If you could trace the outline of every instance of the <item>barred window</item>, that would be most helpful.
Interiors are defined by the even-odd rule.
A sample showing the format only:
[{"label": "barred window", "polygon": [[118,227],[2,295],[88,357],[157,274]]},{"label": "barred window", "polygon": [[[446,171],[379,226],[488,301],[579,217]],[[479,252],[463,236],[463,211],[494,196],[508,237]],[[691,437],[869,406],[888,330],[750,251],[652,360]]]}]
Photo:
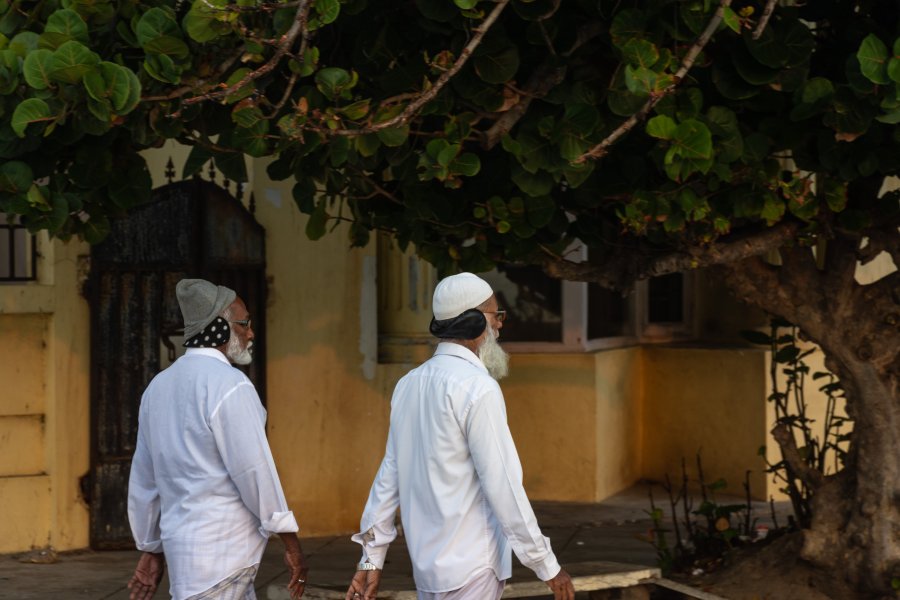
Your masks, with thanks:
[{"label": "barred window", "polygon": [[35,239],[17,219],[4,214],[0,214],[0,283],[34,281],[37,277],[37,249]]}]

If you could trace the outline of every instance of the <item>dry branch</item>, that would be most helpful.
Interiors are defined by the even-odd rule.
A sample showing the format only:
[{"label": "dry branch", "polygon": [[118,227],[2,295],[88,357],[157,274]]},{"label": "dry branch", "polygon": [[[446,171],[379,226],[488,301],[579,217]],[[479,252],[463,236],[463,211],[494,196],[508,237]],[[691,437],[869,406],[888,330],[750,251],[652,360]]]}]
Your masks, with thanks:
[{"label": "dry branch", "polygon": [[711,244],[635,260],[634,256],[620,251],[607,261],[598,264],[582,262],[578,263],[555,257],[548,257],[543,264],[545,272],[556,278],[575,281],[590,281],[613,289],[628,290],[635,281],[666,274],[731,263],[763,254],[769,250],[778,248],[794,237],[800,227],[796,223],[783,222],[769,228],[752,233],[723,238]]},{"label": "dry branch", "polygon": [[771,433],[773,437],[779,445],[784,459],[797,477],[813,490],[817,489],[823,482],[823,475],[819,471],[808,466],[801,456],[795,442],[791,428],[783,422],[774,427]]},{"label": "dry branch", "polygon": [[485,35],[500,15],[505,7],[509,4],[510,0],[499,0],[494,8],[475,31],[474,35],[451,67],[441,75],[432,87],[423,92],[398,115],[386,121],[357,129],[332,129],[316,127],[310,127],[309,129],[331,136],[358,136],[376,132],[384,129],[405,125],[424,106],[436,97],[452,77],[456,75],[469,59],[482,40]]},{"label": "dry branch", "polygon": [[723,18],[725,9],[730,6],[732,0],[723,0],[704,30],[687,53],[679,69],[673,77],[673,83],[658,93],[652,95],[643,106],[603,140],[573,162],[577,164],[583,163],[587,160],[601,158],[608,152],[608,148],[646,117],[655,105],[665,97],[674,92],[678,85],[692,67],[702,49],[707,45]]},{"label": "dry branch", "polygon": [[774,10],[777,0],[768,0],[763,13],[752,36],[754,40],[759,39],[768,23]]},{"label": "dry branch", "polygon": [[299,0],[294,20],[288,31],[282,36],[274,54],[264,65],[248,73],[239,81],[232,85],[225,88],[183,100],[183,105],[189,105],[209,100],[214,100],[226,97],[233,94],[255,80],[273,70],[293,45],[298,36],[302,36],[305,42],[307,18],[310,6],[309,0]]}]

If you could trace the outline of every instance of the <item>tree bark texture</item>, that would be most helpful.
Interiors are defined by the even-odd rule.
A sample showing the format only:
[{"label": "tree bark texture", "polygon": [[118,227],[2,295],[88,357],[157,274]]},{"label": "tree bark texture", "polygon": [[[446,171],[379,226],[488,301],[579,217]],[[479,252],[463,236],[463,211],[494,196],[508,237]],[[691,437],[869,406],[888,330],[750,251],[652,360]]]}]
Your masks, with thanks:
[{"label": "tree bark texture", "polygon": [[896,271],[871,284],[861,286],[854,280],[860,239],[839,236],[827,244],[824,260],[817,261],[809,248],[795,247],[781,249],[782,266],[772,266],[756,256],[718,268],[729,288],[744,301],[793,322],[824,351],[827,365],[840,379],[845,392],[848,413],[854,420],[850,450],[844,470],[836,475],[820,476],[812,500],[812,524],[804,534],[803,558],[823,568],[844,573],[849,582],[863,590],[880,594],[891,593],[891,579],[900,577],[900,315],[900,272]]}]

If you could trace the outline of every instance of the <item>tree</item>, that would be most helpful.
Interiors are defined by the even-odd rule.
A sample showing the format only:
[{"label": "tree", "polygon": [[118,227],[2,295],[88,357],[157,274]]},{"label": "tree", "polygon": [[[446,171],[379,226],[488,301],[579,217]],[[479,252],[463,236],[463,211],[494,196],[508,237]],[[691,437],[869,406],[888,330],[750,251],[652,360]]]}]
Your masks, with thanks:
[{"label": "tree", "polygon": [[[56,236],[101,240],[112,217],[148,198],[151,182],[139,152],[173,138],[193,147],[183,173],[189,177],[211,158],[231,180],[245,180],[244,156],[275,156],[267,171],[274,180],[293,178],[295,203],[309,216],[307,234],[318,239],[334,224],[347,221],[351,244],[364,245],[374,229],[388,232],[442,270],[484,270],[498,263],[538,264],[553,276],[626,289],[638,278],[709,266],[745,301],[792,321],[824,349],[830,368],[841,378],[856,426],[846,468],[837,475],[801,471],[815,491],[813,521],[805,534],[804,556],[819,565],[844,572],[858,586],[883,593],[900,574],[900,273],[863,287],[854,281],[855,265],[885,252],[900,266],[898,193],[884,191],[885,180],[900,173],[900,17],[892,0],[821,0],[810,3],[690,0],[623,2],[616,0],[420,0],[388,3],[365,0],[127,0],[0,0],[0,202],[0,209]],[[565,254],[574,242],[588,246],[590,260],[573,263]],[[778,440],[788,461],[798,451],[789,437]],[[762,258],[777,250],[781,264]]]}]

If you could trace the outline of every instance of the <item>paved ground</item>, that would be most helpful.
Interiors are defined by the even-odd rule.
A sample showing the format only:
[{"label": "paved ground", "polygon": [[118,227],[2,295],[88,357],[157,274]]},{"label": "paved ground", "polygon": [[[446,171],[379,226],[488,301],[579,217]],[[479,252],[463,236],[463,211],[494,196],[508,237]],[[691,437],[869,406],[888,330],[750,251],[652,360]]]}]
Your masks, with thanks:
[{"label": "paved ground", "polygon": [[[602,503],[590,504],[536,502],[534,507],[543,531],[549,537],[561,563],[565,566],[594,561],[610,561],[648,567],[655,566],[655,550],[645,539],[651,524],[645,511],[649,508],[646,486],[637,486]],[[53,564],[22,563],[16,556],[0,556],[0,599],[21,600],[124,600],[128,598],[126,585],[139,554],[132,551],[105,552],[81,551],[61,554]],[[304,538],[302,544],[310,565],[309,583],[320,591],[320,598],[330,597],[325,591],[345,590],[359,557],[359,548],[345,536],[322,538]],[[257,594],[261,600],[281,600],[288,597],[284,592],[288,577],[282,561],[280,540],[273,539],[266,550],[257,579]],[[408,554],[402,539],[391,546],[383,577],[382,590],[414,590]],[[534,580],[533,574],[514,561],[513,584]],[[168,582],[164,581],[157,598],[167,598]]]}]

